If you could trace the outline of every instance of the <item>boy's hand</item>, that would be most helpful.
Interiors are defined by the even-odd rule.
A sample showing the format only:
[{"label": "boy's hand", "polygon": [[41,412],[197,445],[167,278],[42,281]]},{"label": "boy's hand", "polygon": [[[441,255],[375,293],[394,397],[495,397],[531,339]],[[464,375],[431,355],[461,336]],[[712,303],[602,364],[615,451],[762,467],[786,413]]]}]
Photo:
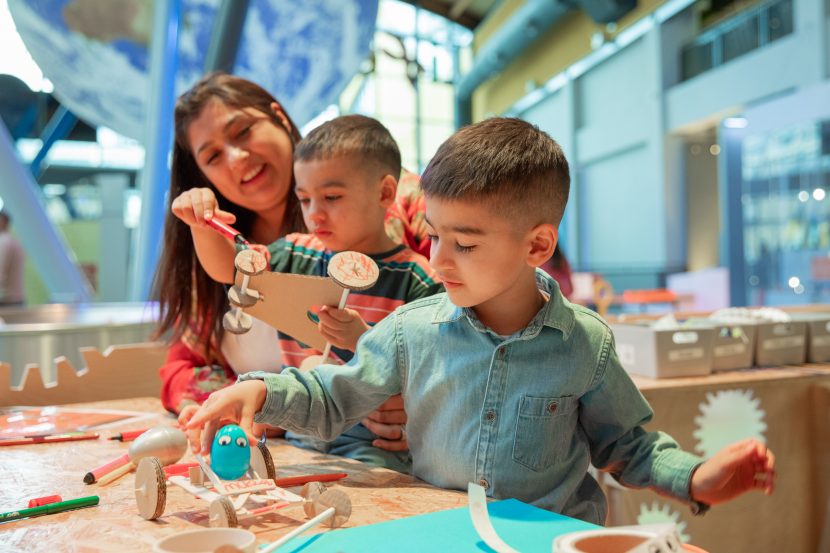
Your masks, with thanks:
[{"label": "boy's hand", "polygon": [[180,415],[180,423],[184,422],[193,453],[209,453],[213,438],[217,430],[226,424],[238,424],[245,432],[252,444],[260,438],[253,433],[253,417],[263,406],[266,396],[266,386],[263,380],[249,380],[235,384],[211,394],[202,406],[195,412],[183,413],[184,419]]},{"label": "boy's hand", "polygon": [[747,439],[725,447],[697,468],[692,477],[691,488],[692,499],[712,505],[730,500],[752,489],[762,489],[767,495],[771,495],[774,489],[775,469],[775,455],[756,439]]},{"label": "boy's hand", "polygon": [[365,427],[380,437],[372,442],[373,446],[390,451],[408,451],[408,443],[403,428],[408,419],[405,411],[402,396],[399,394],[391,397],[376,410],[369,414],[362,422]]},{"label": "boy's hand", "polygon": [[333,346],[351,351],[355,350],[358,339],[370,328],[360,316],[357,311],[347,308],[341,310],[330,306],[323,306],[318,315],[320,320],[318,327],[320,332]]},{"label": "boy's hand", "polygon": [[236,219],[235,215],[220,209],[214,192],[209,188],[192,188],[182,193],[174,199],[171,205],[171,209],[174,215],[191,227],[206,227],[205,221],[214,217],[225,223],[230,224],[234,223]]}]

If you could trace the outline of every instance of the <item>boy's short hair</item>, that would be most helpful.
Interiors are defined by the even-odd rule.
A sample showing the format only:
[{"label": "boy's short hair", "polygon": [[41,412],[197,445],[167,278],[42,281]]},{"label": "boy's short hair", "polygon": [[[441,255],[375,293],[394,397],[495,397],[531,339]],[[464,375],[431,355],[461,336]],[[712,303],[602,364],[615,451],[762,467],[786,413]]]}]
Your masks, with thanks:
[{"label": "boy's short hair", "polygon": [[486,202],[515,223],[529,223],[530,227],[547,222],[558,226],[562,218],[569,194],[570,180],[568,163],[559,145],[547,134],[528,122],[514,118],[492,118],[460,129],[442,144],[423,173],[421,184],[425,196],[446,200],[470,200]]},{"label": "boy's short hair", "polygon": [[375,162],[385,172],[389,173],[397,179],[401,171],[401,154],[396,142],[387,128],[376,119],[360,115],[344,115],[324,123],[313,130],[296,145],[294,153],[294,161],[304,161],[329,159],[343,155],[356,155]]}]

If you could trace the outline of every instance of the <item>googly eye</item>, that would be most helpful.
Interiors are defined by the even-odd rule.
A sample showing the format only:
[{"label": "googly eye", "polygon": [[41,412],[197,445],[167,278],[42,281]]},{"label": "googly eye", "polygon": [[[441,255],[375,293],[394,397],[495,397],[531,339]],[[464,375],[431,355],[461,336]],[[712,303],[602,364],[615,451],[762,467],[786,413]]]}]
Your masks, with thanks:
[{"label": "googly eye", "polygon": [[224,436],[219,437],[217,441],[219,445],[228,445],[231,441],[231,437],[227,435],[222,435]]},{"label": "googly eye", "polygon": [[240,447],[246,447],[248,446],[248,442],[246,438],[242,437],[238,437],[236,440],[236,445]]}]

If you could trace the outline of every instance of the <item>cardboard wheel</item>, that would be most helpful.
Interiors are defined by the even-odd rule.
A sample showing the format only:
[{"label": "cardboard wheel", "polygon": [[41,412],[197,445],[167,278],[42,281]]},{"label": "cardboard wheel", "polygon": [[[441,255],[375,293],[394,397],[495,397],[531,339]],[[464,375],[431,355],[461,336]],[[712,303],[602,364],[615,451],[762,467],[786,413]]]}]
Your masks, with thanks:
[{"label": "cardboard wheel", "polygon": [[244,312],[240,312],[237,320],[237,315],[234,309],[225,313],[222,320],[224,329],[227,331],[237,335],[247,333],[251,329],[253,324],[251,316]]},{"label": "cardboard wheel", "polygon": [[244,275],[251,276],[255,276],[260,274],[265,271],[268,266],[265,256],[256,250],[250,249],[245,249],[236,254],[234,261],[235,268]]},{"label": "cardboard wheel", "polygon": [[140,460],[136,472],[134,488],[135,496],[140,516],[147,520],[154,520],[162,516],[166,503],[166,477],[160,462],[157,457],[147,457]]},{"label": "cardboard wheel", "polygon": [[316,517],[314,502],[318,497],[327,491],[326,487],[323,483],[314,481],[316,482],[309,482],[303,485],[300,495],[306,500],[303,504],[303,509],[306,515],[310,518]]},{"label": "cardboard wheel", "polygon": [[235,509],[230,499],[224,495],[210,502],[209,509],[209,523],[210,527],[234,527],[238,526],[238,521]]},{"label": "cardboard wheel", "polygon": [[368,256],[359,252],[349,251],[335,253],[329,261],[327,272],[334,281],[342,287],[352,290],[364,290],[373,287],[379,277],[379,269],[375,261]]},{"label": "cardboard wheel", "polygon": [[274,462],[266,444],[257,442],[256,446],[251,448],[251,468],[258,478],[267,478],[272,480],[276,479],[276,470]]},{"label": "cardboard wheel", "polygon": [[260,297],[256,291],[249,288],[243,294],[241,287],[239,285],[235,285],[228,290],[228,299],[231,305],[238,307],[249,307],[257,303]]},{"label": "cardboard wheel", "polygon": [[351,501],[347,494],[340,490],[336,489],[329,489],[313,501],[312,508],[315,517],[329,508],[335,508],[335,514],[329,518],[329,523],[332,528],[336,528],[348,521],[352,510]]}]

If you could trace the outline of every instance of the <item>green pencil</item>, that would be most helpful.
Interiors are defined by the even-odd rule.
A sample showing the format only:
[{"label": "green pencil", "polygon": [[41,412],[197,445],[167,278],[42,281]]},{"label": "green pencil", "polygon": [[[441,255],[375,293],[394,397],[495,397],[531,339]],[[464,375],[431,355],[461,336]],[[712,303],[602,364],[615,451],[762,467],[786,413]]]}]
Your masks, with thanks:
[{"label": "green pencil", "polygon": [[99,501],[99,496],[89,496],[45,505],[41,506],[3,513],[0,513],[0,523],[25,518],[61,512],[76,509],[98,505]]}]

